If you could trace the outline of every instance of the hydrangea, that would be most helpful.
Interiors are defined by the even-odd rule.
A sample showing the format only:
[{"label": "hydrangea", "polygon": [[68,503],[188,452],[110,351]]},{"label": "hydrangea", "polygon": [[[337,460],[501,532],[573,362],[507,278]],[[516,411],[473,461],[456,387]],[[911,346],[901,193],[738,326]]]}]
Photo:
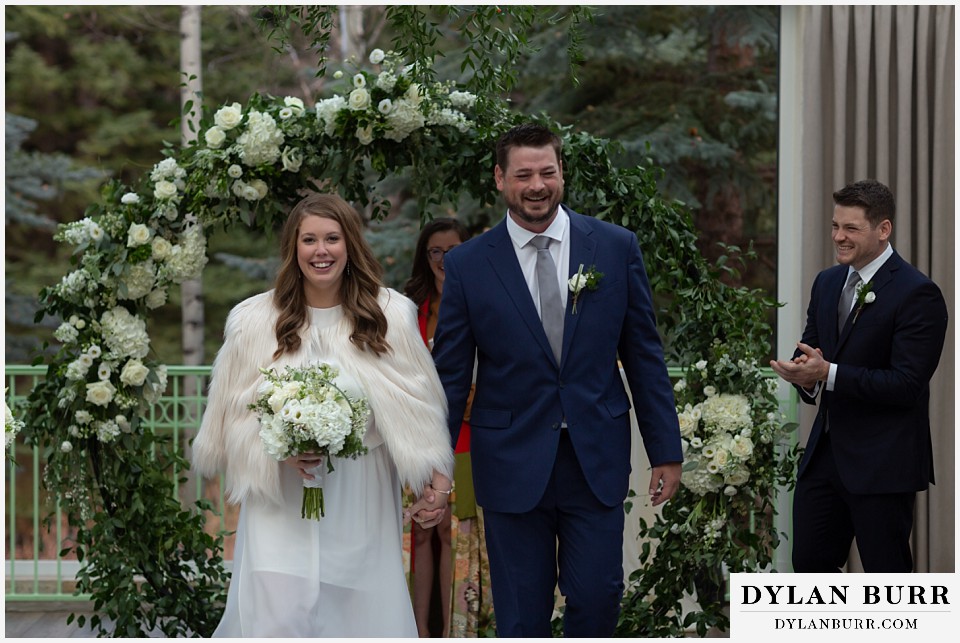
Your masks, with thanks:
[{"label": "hydrangea", "polygon": [[324,131],[327,136],[333,136],[335,133],[337,114],[347,106],[346,100],[342,96],[338,95],[331,98],[324,99],[316,103],[315,108],[318,121],[322,123],[324,127]]},{"label": "hydrangea", "polygon": [[67,322],[63,322],[54,333],[54,338],[64,344],[68,344],[78,341],[79,333],[75,326]]},{"label": "hydrangea", "polygon": [[186,280],[198,278],[207,261],[206,252],[206,240],[202,230],[199,226],[191,226],[180,236],[180,242],[171,249],[170,256],[166,264],[167,277],[175,283],[181,283]]},{"label": "hydrangea", "polygon": [[112,359],[121,360],[131,357],[141,359],[146,356],[149,350],[149,340],[144,320],[131,314],[126,308],[116,307],[103,314],[100,321],[103,338],[105,343],[112,355]]},{"label": "hydrangea", "polygon": [[423,127],[426,122],[424,115],[417,106],[407,99],[400,99],[394,103],[394,107],[386,117],[387,130],[384,134],[385,138],[398,142],[402,142],[414,131]]},{"label": "hydrangea", "polygon": [[145,262],[127,266],[124,271],[122,281],[122,286],[119,290],[118,296],[122,299],[132,300],[136,300],[146,296],[153,290],[156,280],[156,275],[155,264],[151,259]]},{"label": "hydrangea", "polygon": [[155,165],[151,172],[150,178],[155,184],[162,181],[168,181],[179,184],[186,178],[186,170],[178,165],[175,158],[166,158]]},{"label": "hydrangea", "polygon": [[251,167],[263,164],[273,164],[281,155],[280,147],[284,141],[284,136],[277,126],[276,122],[270,114],[252,109],[247,116],[247,128],[239,137],[237,143],[240,148],[239,155],[244,164]]}]

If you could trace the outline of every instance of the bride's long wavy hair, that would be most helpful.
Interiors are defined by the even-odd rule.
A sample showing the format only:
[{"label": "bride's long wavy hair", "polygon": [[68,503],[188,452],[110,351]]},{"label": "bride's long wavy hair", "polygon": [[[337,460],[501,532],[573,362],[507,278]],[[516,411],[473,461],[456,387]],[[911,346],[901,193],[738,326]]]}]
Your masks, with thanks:
[{"label": "bride's long wavy hair", "polygon": [[363,350],[371,350],[380,355],[391,349],[386,340],[387,320],[378,302],[378,295],[382,285],[382,270],[363,234],[363,224],[358,212],[338,195],[313,193],[303,199],[294,206],[282,228],[280,236],[281,263],[276,280],[273,299],[275,307],[280,311],[275,328],[278,347],[274,354],[274,360],[285,353],[297,352],[301,344],[300,331],[307,323],[307,301],[297,255],[297,248],[300,224],[307,216],[318,216],[336,221],[342,229],[347,251],[347,264],[340,283],[341,305],[345,315],[352,323],[353,329],[349,340]]}]

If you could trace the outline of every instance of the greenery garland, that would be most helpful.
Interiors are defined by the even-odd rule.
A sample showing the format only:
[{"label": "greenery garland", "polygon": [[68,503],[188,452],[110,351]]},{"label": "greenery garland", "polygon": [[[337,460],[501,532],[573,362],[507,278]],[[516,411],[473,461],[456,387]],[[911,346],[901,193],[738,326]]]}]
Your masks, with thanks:
[{"label": "greenery garland", "polygon": [[[657,168],[616,168],[617,144],[558,126],[545,116],[526,117],[509,111],[505,102],[478,97],[450,82],[434,81],[425,62],[405,66],[395,53],[374,50],[369,67],[337,72],[334,95],[310,107],[294,97],[252,96],[244,105],[233,103],[201,115],[197,141],[185,148],[173,148],[135,188],[112,182],[82,220],[61,227],[57,239],[75,246],[74,270],[57,285],[41,291],[41,314],[64,319],[55,336],[61,346],[28,401],[26,440],[40,447],[46,460],[45,487],[54,492],[78,534],[71,548],[82,563],[76,592],[92,594],[96,614],[91,620],[101,635],[142,636],[159,627],[166,635],[209,635],[220,619],[227,577],[220,554],[222,539],[203,532],[205,500],[185,509],[174,496],[169,472],[189,467],[168,439],[146,432],[140,418],[166,387],[165,367],[151,359],[145,321],[151,310],[163,305],[171,285],[197,277],[206,262],[205,237],[215,229],[242,224],[265,232],[275,228],[304,190],[335,191],[383,218],[391,204],[369,181],[371,170],[381,178],[406,171],[424,212],[437,205],[454,205],[465,194],[485,205],[495,200],[492,172],[494,140],[512,124],[532,118],[559,131],[564,139],[566,197],[578,210],[636,230],[659,305],[659,318],[671,362],[694,365],[710,357],[712,366],[688,373],[689,390],[701,395],[708,384],[751,396],[750,426],[737,427],[748,438],[764,424],[770,441],[751,452],[751,483],[732,496],[713,489],[698,494],[686,487],[641,534],[657,544],[644,546],[642,579],[630,579],[619,632],[632,635],[674,634],[691,624],[725,626],[717,598],[700,593],[701,611],[683,616],[678,603],[698,576],[714,574],[722,562],[731,571],[752,571],[768,564],[775,534],[755,533],[747,519],[770,510],[775,485],[785,483],[796,455],[775,449],[782,421],[772,414],[770,389],[756,387],[756,362],[769,351],[770,330],[764,319],[772,304],[757,292],[725,286],[720,278],[727,266],[708,266],[698,251],[690,214],[679,204],[665,202],[657,195]],[[708,519],[722,525],[705,545],[702,532]],[[738,367],[728,373],[718,361],[720,351]]]}]

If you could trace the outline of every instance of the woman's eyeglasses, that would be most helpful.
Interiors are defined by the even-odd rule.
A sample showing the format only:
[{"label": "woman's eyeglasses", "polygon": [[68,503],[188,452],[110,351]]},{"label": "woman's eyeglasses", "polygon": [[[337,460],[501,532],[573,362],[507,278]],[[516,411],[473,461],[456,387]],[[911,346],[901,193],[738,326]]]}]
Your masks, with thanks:
[{"label": "woman's eyeglasses", "polygon": [[453,248],[457,246],[454,246],[445,250],[438,247],[430,248],[427,250],[427,254],[430,260],[435,263],[438,263],[442,261],[446,253],[453,249]]}]

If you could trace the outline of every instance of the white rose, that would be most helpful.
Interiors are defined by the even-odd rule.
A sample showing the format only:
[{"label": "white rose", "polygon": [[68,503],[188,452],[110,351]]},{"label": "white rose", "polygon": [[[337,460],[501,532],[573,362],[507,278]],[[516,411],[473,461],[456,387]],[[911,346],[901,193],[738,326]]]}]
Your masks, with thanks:
[{"label": "white rose", "polygon": [[742,466],[738,466],[733,472],[725,476],[724,482],[728,485],[740,486],[749,480],[750,474],[748,470]]},{"label": "white rose", "polygon": [[864,303],[868,304],[873,303],[876,299],[876,295],[873,291],[868,291],[864,297]]},{"label": "white rose", "polygon": [[706,369],[707,365],[707,361],[705,360],[699,360],[695,365],[695,369],[702,371]]},{"label": "white rose", "polygon": [[686,389],[686,383],[685,379],[681,378],[676,383],[674,386],[674,392],[680,392]]},{"label": "white rose", "polygon": [[123,195],[121,199],[121,203],[130,205],[139,203],[140,199],[136,193],[127,193]]},{"label": "white rose", "polygon": [[334,79],[341,79],[343,76],[343,72],[340,70],[336,70],[333,75]]},{"label": "white rose", "polygon": [[154,237],[151,243],[152,253],[152,258],[159,260],[163,260],[169,257],[172,250],[172,244],[164,238],[157,236],[159,237]]},{"label": "white rose", "polygon": [[730,453],[725,449],[721,448],[716,451],[713,457],[712,462],[721,468],[727,465],[730,457]]},{"label": "white rose", "polygon": [[365,145],[369,145],[373,140],[373,135],[372,126],[368,126],[364,127],[358,127],[356,131],[356,135],[361,144]]},{"label": "white rose", "polygon": [[148,243],[151,239],[153,234],[150,228],[143,224],[133,223],[128,230],[127,247],[137,247]]},{"label": "white rose", "polygon": [[237,164],[232,164],[227,171],[228,176],[232,178],[237,179],[241,177],[243,173],[243,170],[241,166]]},{"label": "white rose", "polygon": [[92,404],[100,406],[107,406],[112,400],[116,389],[109,381],[100,381],[86,384],[86,401]]},{"label": "white rose", "polygon": [[150,370],[139,360],[135,359],[130,359],[124,366],[121,372],[120,377],[121,382],[129,386],[142,386]]},{"label": "white rose", "polygon": [[302,115],[305,110],[305,106],[301,98],[288,96],[284,98],[284,104],[292,111],[294,115],[298,116]]},{"label": "white rose", "polygon": [[292,109],[288,107],[283,107],[278,113],[279,118],[282,120],[288,120],[294,116],[294,113]]},{"label": "white rose", "polygon": [[98,379],[102,381],[109,381],[112,372],[109,365],[101,363],[98,369]]},{"label": "white rose", "polygon": [[369,56],[369,60],[371,64],[378,64],[382,63],[385,58],[385,54],[382,49],[376,48],[371,52]]},{"label": "white rose", "polygon": [[205,142],[206,142],[209,148],[219,149],[226,139],[226,133],[221,127],[215,126],[207,130],[204,135]]},{"label": "white rose", "polygon": [[162,180],[155,183],[154,196],[157,200],[167,200],[176,197],[178,193],[177,187],[173,182]]},{"label": "white rose", "polygon": [[711,385],[704,386],[703,392],[706,397],[711,397],[716,396],[717,392],[715,387]]},{"label": "white rose", "polygon": [[214,120],[216,125],[225,130],[229,130],[239,125],[242,120],[242,108],[240,103],[234,102],[232,105],[223,107],[215,113]]},{"label": "white rose", "polygon": [[69,453],[73,450],[73,446],[71,442],[69,441],[63,441],[60,447],[61,452],[65,453]]},{"label": "white rose", "polygon": [[258,199],[262,199],[267,196],[268,192],[268,186],[263,180],[259,179],[255,179],[249,183],[249,187],[254,189],[257,195]]},{"label": "white rose", "polygon": [[350,108],[354,110],[364,110],[370,105],[370,99],[368,91],[363,88],[357,88],[352,91],[349,96],[348,101]]},{"label": "white rose", "polygon": [[388,98],[387,98],[380,101],[378,105],[378,111],[384,115],[389,114],[393,107],[392,101]]},{"label": "white rose", "polygon": [[724,494],[729,497],[733,497],[733,496],[737,495],[737,488],[729,485],[724,488]]},{"label": "white rose", "polygon": [[751,439],[741,434],[734,437],[730,446],[730,450],[733,456],[742,461],[746,460],[753,454],[754,446]]},{"label": "white rose", "polygon": [[358,89],[361,88],[365,88],[366,84],[366,78],[362,73],[358,73],[353,76],[353,86]]}]

